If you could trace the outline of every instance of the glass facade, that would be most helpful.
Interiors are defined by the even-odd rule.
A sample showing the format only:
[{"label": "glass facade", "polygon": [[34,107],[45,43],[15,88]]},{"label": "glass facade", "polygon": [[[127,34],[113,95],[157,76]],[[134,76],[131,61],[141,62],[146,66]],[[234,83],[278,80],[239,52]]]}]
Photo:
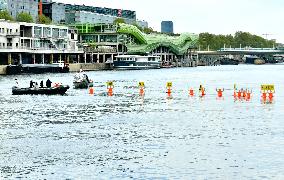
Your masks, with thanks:
[{"label": "glass facade", "polygon": [[0,10],[3,10],[7,9],[7,1],[5,0],[0,0]]},{"label": "glass facade", "polygon": [[85,11],[90,12],[107,15],[118,17],[120,17],[130,19],[135,19],[136,21],[136,13],[135,11],[127,10],[115,9],[99,7],[87,6],[78,5],[66,4],[65,6],[65,10],[66,12],[75,11]]},{"label": "glass facade", "polygon": [[161,24],[161,32],[164,33],[174,33],[173,26],[173,22],[171,21],[162,21]]}]

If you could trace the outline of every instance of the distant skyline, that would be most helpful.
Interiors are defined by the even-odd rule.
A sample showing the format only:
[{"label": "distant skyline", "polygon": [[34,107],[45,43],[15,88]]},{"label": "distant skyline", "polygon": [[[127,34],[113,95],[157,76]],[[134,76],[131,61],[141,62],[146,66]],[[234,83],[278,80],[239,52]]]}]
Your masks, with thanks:
[{"label": "distant skyline", "polygon": [[60,2],[74,4],[81,4],[97,6],[132,10],[136,11],[137,19],[148,21],[150,27],[157,31],[160,31],[161,21],[166,20],[173,21],[175,33],[187,32],[198,33],[207,32],[215,34],[233,34],[237,31],[249,32],[270,39],[276,39],[278,43],[284,43],[284,26],[281,19],[284,17],[284,0],[221,0],[151,0],[86,0],[82,1],[78,0],[53,0],[56,2]]}]

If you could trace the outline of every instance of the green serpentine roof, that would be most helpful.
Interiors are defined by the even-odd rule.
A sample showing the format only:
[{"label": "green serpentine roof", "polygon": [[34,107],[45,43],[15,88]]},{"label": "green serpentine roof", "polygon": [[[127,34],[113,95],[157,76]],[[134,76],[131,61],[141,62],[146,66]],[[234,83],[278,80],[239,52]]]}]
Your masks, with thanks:
[{"label": "green serpentine roof", "polygon": [[137,39],[138,43],[139,44],[126,44],[128,51],[129,54],[142,53],[146,53],[151,51],[155,49],[160,46],[168,47],[172,52],[178,55],[182,55],[182,54],[186,53],[187,49],[192,48],[196,48],[198,40],[198,35],[189,33],[183,33],[179,36],[171,36],[164,34],[146,34],[142,32],[135,26],[127,24],[119,24],[118,33],[130,34]]}]

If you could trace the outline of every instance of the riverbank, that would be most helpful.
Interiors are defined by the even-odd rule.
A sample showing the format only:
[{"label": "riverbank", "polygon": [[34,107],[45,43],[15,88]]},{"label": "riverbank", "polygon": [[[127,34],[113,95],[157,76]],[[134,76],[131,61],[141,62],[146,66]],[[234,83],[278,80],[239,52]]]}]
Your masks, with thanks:
[{"label": "riverbank", "polygon": [[[69,64],[69,72],[78,72],[81,68],[84,71],[90,71],[107,70],[112,70],[113,68],[113,66],[111,64],[107,63],[94,63],[96,64],[90,63],[78,63],[74,64]],[[7,73],[7,69],[8,65],[0,65],[0,75],[6,75]]]}]

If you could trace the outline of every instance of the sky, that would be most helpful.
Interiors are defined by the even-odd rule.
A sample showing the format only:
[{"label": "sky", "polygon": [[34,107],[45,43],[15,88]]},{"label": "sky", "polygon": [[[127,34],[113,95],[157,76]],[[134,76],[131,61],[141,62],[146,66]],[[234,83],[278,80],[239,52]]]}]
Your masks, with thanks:
[{"label": "sky", "polygon": [[170,20],[174,22],[174,32],[176,33],[189,32],[198,34],[203,32],[207,32],[215,34],[230,34],[234,35],[236,31],[243,31],[258,35],[268,39],[275,39],[279,43],[284,43],[284,0],[83,0],[54,0],[52,1],[74,4],[81,4],[96,6],[123,9],[127,9],[136,11],[137,19],[142,20],[146,20],[154,30],[160,31],[160,23],[164,20]]}]

